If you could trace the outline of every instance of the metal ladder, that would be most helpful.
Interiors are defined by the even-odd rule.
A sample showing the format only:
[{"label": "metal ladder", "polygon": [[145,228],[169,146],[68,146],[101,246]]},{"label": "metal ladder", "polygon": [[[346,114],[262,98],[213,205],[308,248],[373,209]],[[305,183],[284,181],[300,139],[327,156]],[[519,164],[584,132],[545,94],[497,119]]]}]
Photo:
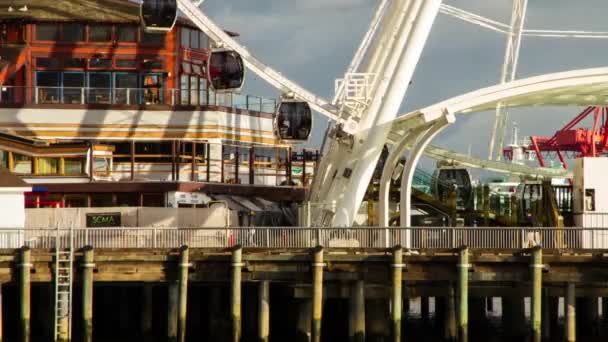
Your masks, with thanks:
[{"label": "metal ladder", "polygon": [[[72,310],[73,258],[73,253],[74,241],[73,226],[71,226],[67,236],[62,235],[61,231],[57,228],[55,243],[55,278],[54,339],[55,342],[66,342],[71,341],[72,319]],[[65,246],[63,242],[67,242],[67,246]]]}]

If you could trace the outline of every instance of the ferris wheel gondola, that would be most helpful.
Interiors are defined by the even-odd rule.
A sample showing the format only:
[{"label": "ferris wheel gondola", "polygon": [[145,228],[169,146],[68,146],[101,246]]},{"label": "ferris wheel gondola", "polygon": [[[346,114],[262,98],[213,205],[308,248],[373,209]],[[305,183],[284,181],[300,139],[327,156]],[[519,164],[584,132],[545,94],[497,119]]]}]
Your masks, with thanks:
[{"label": "ferris wheel gondola", "polygon": [[155,33],[164,33],[172,30],[177,18],[177,0],[143,0],[143,2],[140,6],[140,15],[142,24],[146,32]]},{"label": "ferris wheel gondola", "polygon": [[433,179],[433,190],[440,200],[446,200],[449,196],[449,192],[453,190],[457,190],[457,206],[464,209],[473,199],[473,189],[472,178],[469,170],[461,166],[455,165],[440,165],[436,170]]},{"label": "ferris wheel gondola", "polygon": [[237,52],[225,49],[215,49],[211,51],[208,62],[207,73],[207,79],[210,86],[216,91],[237,91],[243,87],[245,76],[245,68],[243,59]]},{"label": "ferris wheel gondola", "polygon": [[307,102],[302,101],[291,98],[283,97],[280,103],[277,107],[274,120],[276,136],[282,141],[297,142],[307,141],[312,130],[313,121],[311,108]]}]

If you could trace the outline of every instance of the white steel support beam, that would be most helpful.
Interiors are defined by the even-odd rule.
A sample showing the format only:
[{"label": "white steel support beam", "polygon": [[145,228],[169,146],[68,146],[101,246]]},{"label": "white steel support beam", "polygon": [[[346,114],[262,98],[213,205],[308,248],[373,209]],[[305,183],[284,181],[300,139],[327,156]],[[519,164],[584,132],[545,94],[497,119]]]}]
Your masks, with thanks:
[{"label": "white steel support beam", "polygon": [[[521,44],[522,36],[524,29],[528,0],[513,0],[513,7],[512,12],[511,27],[507,42],[503,67],[501,75],[501,84],[513,81],[515,79]],[[489,147],[489,152],[488,159],[493,159],[494,150],[496,147],[496,159],[499,160],[502,158],[502,151],[504,143],[506,122],[508,118],[508,114],[505,108],[499,103],[496,109],[496,115],[494,127]]]},{"label": "white steel support beam", "polygon": [[424,132],[428,130],[430,126],[421,126],[408,132],[406,136],[397,144],[389,154],[384,166],[380,182],[378,204],[378,227],[388,227],[390,218],[390,185],[397,165],[400,159],[410,147]]},{"label": "white steel support beam", "polygon": [[372,102],[366,114],[362,119],[359,126],[360,130],[355,134],[354,143],[348,162],[342,163],[338,169],[338,175],[331,190],[332,194],[340,194],[336,201],[336,209],[333,226],[351,226],[363,198],[390,130],[389,123],[395,119],[427,40],[441,4],[441,0],[402,0],[412,5],[407,7],[406,20],[397,34],[395,43],[390,55],[387,66],[383,72]]},{"label": "white steel support beam", "polygon": [[435,137],[439,133],[455,121],[454,115],[450,113],[445,113],[443,119],[436,121],[416,142],[412,148],[408,157],[406,163],[401,180],[400,199],[400,227],[411,227],[411,200],[413,179],[415,170],[420,159],[423,154],[425,149]]}]

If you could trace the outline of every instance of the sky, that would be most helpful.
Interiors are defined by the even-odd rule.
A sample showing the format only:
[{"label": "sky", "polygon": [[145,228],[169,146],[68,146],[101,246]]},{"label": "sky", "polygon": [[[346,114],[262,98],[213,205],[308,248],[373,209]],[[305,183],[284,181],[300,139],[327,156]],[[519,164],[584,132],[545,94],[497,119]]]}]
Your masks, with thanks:
[{"label": "sky", "polygon": [[[333,97],[334,80],[342,76],[368,26],[379,0],[207,0],[201,7],[211,18],[226,29],[241,33],[240,41],[258,58],[314,93],[328,99]],[[413,81],[402,104],[401,114],[471,91],[498,83],[504,56],[506,36],[439,13],[414,76]],[[590,39],[564,39],[525,37],[522,43],[517,79],[541,74],[608,65],[608,40]],[[588,30],[608,31],[608,23],[604,18],[608,10],[608,0],[533,0],[529,2],[526,29]],[[457,122],[435,139],[433,144],[486,158],[492,128],[494,123],[494,111],[457,117]],[[520,129],[520,136],[539,135],[550,136],[584,108],[575,107],[515,109],[509,111],[509,128],[515,121]],[[511,16],[511,0],[447,0],[443,2],[508,24]],[[275,98],[279,94],[250,72],[243,92]],[[321,119],[315,121],[315,131],[308,146],[319,145],[326,124]]]}]

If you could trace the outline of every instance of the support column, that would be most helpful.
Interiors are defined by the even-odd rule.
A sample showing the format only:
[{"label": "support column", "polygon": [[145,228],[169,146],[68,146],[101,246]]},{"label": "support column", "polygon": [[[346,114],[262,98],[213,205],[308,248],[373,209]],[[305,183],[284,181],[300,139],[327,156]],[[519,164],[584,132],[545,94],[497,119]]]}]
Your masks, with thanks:
[{"label": "support column", "polygon": [[177,282],[171,281],[168,285],[168,295],[167,326],[167,338],[168,342],[177,342],[178,334],[178,320],[179,285]]},{"label": "support column", "polygon": [[31,258],[31,250],[27,247],[22,247],[21,251],[20,266],[20,313],[20,342],[30,342],[30,333],[31,301],[31,284],[30,271],[32,267]]},{"label": "support column", "polygon": [[390,331],[388,314],[389,304],[388,300],[384,299],[371,299],[366,301],[366,317],[367,323],[366,330],[367,340],[373,342],[383,342],[389,340]]},{"label": "support column", "polygon": [[525,327],[526,327],[525,312],[524,299],[518,294],[502,297],[502,314],[503,324],[505,328],[505,332],[510,335],[509,337],[513,339],[523,339],[526,334]]},{"label": "support column", "polygon": [[179,280],[178,324],[178,342],[185,342],[186,338],[187,309],[188,293],[188,281],[189,259],[189,248],[186,246],[182,246],[180,249],[179,272]]},{"label": "support column", "polygon": [[422,321],[424,322],[428,321],[430,312],[429,307],[430,306],[429,301],[429,297],[422,296],[420,299],[420,303],[421,317]]},{"label": "support column", "polygon": [[459,284],[458,287],[458,302],[459,306],[458,323],[458,334],[460,342],[468,342],[468,273],[471,266],[469,263],[469,254],[468,247],[464,246],[459,250],[458,277]]},{"label": "support column", "polygon": [[576,306],[575,287],[574,283],[568,283],[567,288],[565,302],[566,328],[566,342],[576,342]]},{"label": "support column", "polygon": [[542,317],[542,270],[543,266],[542,261],[542,248],[539,246],[535,246],[532,250],[531,270],[532,274],[532,287],[531,310],[532,338],[533,342],[542,342],[542,337],[541,323]]},{"label": "support column", "polygon": [[469,322],[480,323],[486,321],[486,302],[485,297],[473,297],[469,299]]},{"label": "support column", "polygon": [[363,280],[357,280],[351,287],[349,314],[349,341],[354,342],[366,342],[365,312],[365,285]]},{"label": "support column", "polygon": [[2,327],[4,322],[3,320],[2,309],[2,284],[0,281],[0,341],[3,341],[3,331]]},{"label": "support column", "polygon": [[270,319],[269,286],[269,281],[263,281],[259,283],[258,301],[258,342],[269,342]]},{"label": "support column", "polygon": [[453,283],[450,283],[448,289],[448,295],[446,299],[447,305],[445,321],[445,329],[444,334],[446,342],[455,342],[457,339],[457,325],[456,302],[455,291]]},{"label": "support column", "polygon": [[599,309],[598,297],[582,297],[577,299],[577,317],[579,330],[585,332],[585,335],[592,336],[596,336],[598,328],[598,307]]},{"label": "support column", "polygon": [[312,268],[313,272],[313,284],[312,317],[312,342],[320,342],[321,340],[322,307],[323,297],[323,270],[324,266],[323,257],[323,246],[317,246],[314,251]]},{"label": "support column", "polygon": [[393,341],[397,342],[401,341],[402,314],[403,310],[402,308],[403,302],[402,294],[403,270],[404,266],[403,259],[403,251],[401,246],[396,246],[393,251],[393,259],[392,270],[393,274],[392,285],[392,313],[391,311],[392,319],[392,331]]},{"label": "support column", "polygon": [[93,342],[93,270],[95,266],[94,261],[94,252],[91,246],[84,247],[84,254],[82,268],[82,330],[83,342]]},{"label": "support column", "polygon": [[232,342],[240,342],[241,338],[241,285],[241,270],[243,265],[242,260],[242,250],[241,246],[236,246],[232,253],[232,273],[231,296],[231,310],[232,332]]},{"label": "support column", "polygon": [[147,340],[152,337],[153,325],[153,285],[149,284],[144,284],[141,294],[142,295],[141,308],[141,320],[142,340]]},{"label": "support column", "polygon": [[552,317],[550,311],[550,301],[549,292],[547,288],[542,290],[542,340],[546,341],[550,340],[551,334],[551,320],[557,318]]},{"label": "support column", "polygon": [[312,338],[312,299],[304,299],[299,302],[298,308],[298,316],[297,325],[296,342],[310,342]]}]

